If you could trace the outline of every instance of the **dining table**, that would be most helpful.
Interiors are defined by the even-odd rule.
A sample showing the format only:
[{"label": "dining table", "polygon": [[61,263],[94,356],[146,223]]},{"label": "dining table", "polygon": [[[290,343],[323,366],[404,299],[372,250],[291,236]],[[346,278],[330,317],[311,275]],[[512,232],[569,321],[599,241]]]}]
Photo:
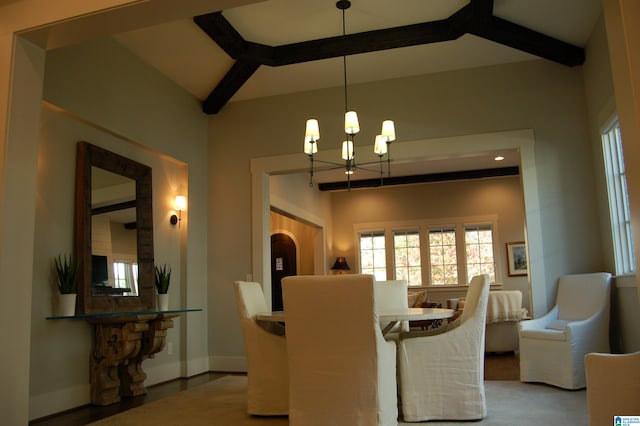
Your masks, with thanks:
[{"label": "dining table", "polygon": [[[378,317],[381,324],[385,324],[381,334],[386,335],[398,322],[403,321],[434,320],[446,319],[453,317],[455,311],[453,309],[439,308],[400,308],[402,309],[384,310],[378,313]],[[256,321],[273,322],[282,323],[286,324],[286,311],[274,311],[257,314]]]}]

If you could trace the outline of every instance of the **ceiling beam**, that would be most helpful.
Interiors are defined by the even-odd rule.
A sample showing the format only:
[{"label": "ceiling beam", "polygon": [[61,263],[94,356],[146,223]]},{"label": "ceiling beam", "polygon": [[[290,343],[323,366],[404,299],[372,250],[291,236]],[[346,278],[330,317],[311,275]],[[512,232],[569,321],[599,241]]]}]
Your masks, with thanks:
[{"label": "ceiling beam", "polygon": [[405,176],[399,176],[379,178],[375,178],[346,181],[319,183],[317,188],[321,191],[338,191],[362,188],[373,188],[383,186],[404,185],[411,184],[452,181],[476,179],[511,176],[516,176],[520,174],[518,166],[489,169],[483,169],[451,172],[447,172]]},{"label": "ceiling beam", "polygon": [[247,41],[239,34],[220,12],[196,16],[193,21],[236,62],[203,103],[203,111],[208,114],[216,114],[234,95],[261,65],[280,66],[331,58],[425,44],[454,40],[468,33],[568,66],[584,64],[584,49],[537,32],[492,15],[493,7],[493,0],[472,0],[471,2],[446,19],[405,26],[313,40],[274,47]]}]

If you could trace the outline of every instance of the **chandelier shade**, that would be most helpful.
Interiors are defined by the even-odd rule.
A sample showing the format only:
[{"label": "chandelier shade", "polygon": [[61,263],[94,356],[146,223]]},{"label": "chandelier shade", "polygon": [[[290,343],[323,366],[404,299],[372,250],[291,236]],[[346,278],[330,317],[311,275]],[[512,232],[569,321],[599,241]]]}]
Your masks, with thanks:
[{"label": "chandelier shade", "polygon": [[[375,137],[373,152],[380,158],[375,162],[367,162],[356,165],[355,158],[355,135],[361,131],[357,112],[348,108],[346,55],[343,55],[344,93],[345,114],[344,119],[344,130],[346,137],[342,144],[342,157],[344,164],[318,160],[313,157],[318,151],[318,142],[320,138],[319,123],[317,119],[311,118],[306,121],[304,144],[304,153],[310,157],[310,186],[313,186],[313,177],[315,171],[333,170],[344,167],[348,178],[348,189],[350,189],[350,177],[357,169],[380,174],[381,186],[383,183],[383,157],[386,156],[388,177],[390,174],[390,153],[389,146],[396,138],[394,122],[390,120],[383,120],[381,133]],[[335,5],[342,13],[343,39],[346,39],[345,10],[351,6],[351,2],[347,0],[339,0]],[[315,163],[327,164],[333,167],[316,170],[314,168]],[[379,170],[375,170],[364,167],[379,162]]]}]

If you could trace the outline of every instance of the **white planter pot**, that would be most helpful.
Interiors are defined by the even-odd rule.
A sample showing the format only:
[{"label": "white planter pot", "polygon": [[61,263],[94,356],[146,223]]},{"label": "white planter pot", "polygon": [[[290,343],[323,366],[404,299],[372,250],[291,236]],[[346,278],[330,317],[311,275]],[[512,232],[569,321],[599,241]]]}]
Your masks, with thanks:
[{"label": "white planter pot", "polygon": [[59,294],[58,305],[58,316],[75,316],[75,311],[77,294]]},{"label": "white planter pot", "polygon": [[157,297],[157,310],[160,311],[168,311],[169,299],[169,295],[167,294],[158,294]]}]

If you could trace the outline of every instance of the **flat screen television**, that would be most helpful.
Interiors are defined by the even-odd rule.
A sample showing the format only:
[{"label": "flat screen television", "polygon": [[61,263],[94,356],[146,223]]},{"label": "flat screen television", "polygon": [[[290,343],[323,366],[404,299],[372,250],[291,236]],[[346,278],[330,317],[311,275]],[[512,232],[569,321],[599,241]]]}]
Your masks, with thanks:
[{"label": "flat screen television", "polygon": [[108,265],[107,256],[92,255],[92,284],[106,284],[108,281]]}]

